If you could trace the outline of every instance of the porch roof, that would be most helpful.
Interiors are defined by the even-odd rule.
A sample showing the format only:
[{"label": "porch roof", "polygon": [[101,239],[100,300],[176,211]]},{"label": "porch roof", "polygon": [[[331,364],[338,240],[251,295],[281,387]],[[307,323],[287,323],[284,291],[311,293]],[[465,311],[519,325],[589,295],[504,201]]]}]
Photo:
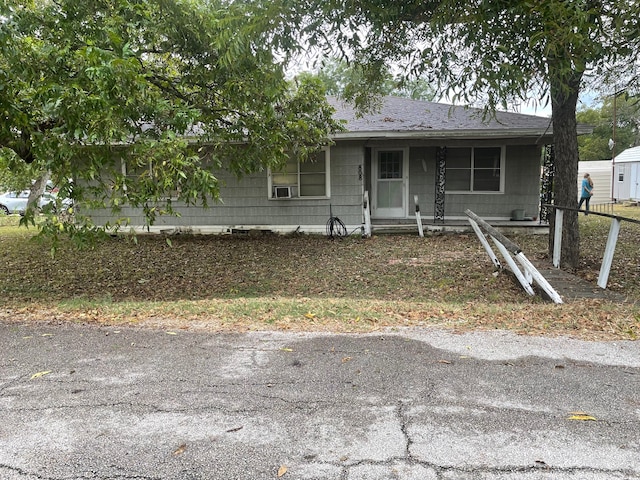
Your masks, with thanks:
[{"label": "porch roof", "polygon": [[[483,109],[444,104],[390,96],[382,98],[382,107],[377,111],[359,116],[353,106],[331,96],[328,100],[336,108],[335,119],[345,121],[346,131],[333,135],[335,139],[365,139],[380,138],[431,139],[456,138],[460,139],[521,138],[529,137],[535,139],[535,143],[549,142],[552,138],[553,130],[550,118],[509,112],[496,112],[495,117],[483,118]],[[578,134],[590,133],[591,127],[578,125]]]}]

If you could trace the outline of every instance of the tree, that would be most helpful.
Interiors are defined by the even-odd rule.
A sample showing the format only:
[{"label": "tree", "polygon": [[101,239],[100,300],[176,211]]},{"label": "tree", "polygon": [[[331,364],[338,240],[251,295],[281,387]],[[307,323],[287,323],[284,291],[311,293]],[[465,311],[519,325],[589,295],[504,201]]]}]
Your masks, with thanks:
[{"label": "tree", "polygon": [[[638,0],[544,0],[476,0],[465,2],[454,0],[425,1],[309,0],[292,9],[289,2],[263,2],[256,0],[258,7],[264,9],[270,18],[282,18],[274,38],[284,39],[295,24],[297,35],[303,35],[303,44],[330,50],[336,44],[341,54],[364,66],[369,78],[379,78],[391,62],[402,65],[407,75],[426,75],[438,89],[456,101],[484,104],[489,114],[498,107],[506,107],[513,103],[551,100],[555,159],[554,201],[557,205],[576,208],[577,204],[577,188],[576,184],[578,153],[576,126],[576,107],[578,95],[587,75],[605,75],[613,64],[617,67],[616,75],[620,78],[623,66],[636,68],[640,25],[639,4]],[[572,267],[577,265],[579,258],[579,237],[577,213],[566,213],[562,247],[562,264]],[[366,104],[367,93],[363,92],[357,103]],[[282,39],[281,46],[286,49],[288,43]]]},{"label": "tree", "polygon": [[[578,140],[580,159],[586,161],[611,159],[614,154],[618,154],[630,147],[638,145],[640,141],[640,101],[636,98],[631,98],[625,95],[616,95],[614,108],[614,95],[606,97],[601,104],[590,108],[580,109],[577,113],[577,122],[594,126],[593,133],[579,137]],[[615,151],[610,143],[615,138]]]},{"label": "tree", "polygon": [[381,81],[377,85],[378,89],[375,93],[370,91],[371,85],[366,77],[366,72],[362,70],[362,65],[350,64],[343,60],[337,59],[332,59],[323,63],[315,73],[325,87],[327,94],[341,98],[351,100],[360,92],[366,89],[371,93],[381,96],[393,95],[418,100],[433,101],[436,92],[425,78],[406,79],[401,77],[397,78],[388,70],[381,75]]},{"label": "tree", "polygon": [[[144,209],[149,224],[160,214],[173,213],[170,197],[177,195],[182,202],[206,204],[220,196],[215,171],[223,167],[239,175],[284,163],[291,149],[302,155],[328,142],[328,133],[339,126],[333,122],[320,81],[308,79],[293,85],[285,79],[283,66],[275,60],[260,24],[251,21],[243,5],[215,0],[209,2],[158,0],[4,0],[0,7],[0,154],[3,164],[14,172],[12,180],[26,182],[49,174],[65,196],[109,207],[116,212],[125,204]],[[126,159],[127,172],[120,167],[120,159]],[[63,225],[72,231],[77,226]]]}]

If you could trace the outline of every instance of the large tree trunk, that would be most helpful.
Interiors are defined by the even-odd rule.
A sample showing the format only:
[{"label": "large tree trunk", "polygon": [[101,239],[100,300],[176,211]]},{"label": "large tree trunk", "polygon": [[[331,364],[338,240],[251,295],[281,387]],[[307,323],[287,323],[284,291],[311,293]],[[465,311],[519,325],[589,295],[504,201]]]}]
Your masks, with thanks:
[{"label": "large tree trunk", "polygon": [[28,207],[36,209],[38,208],[38,201],[45,191],[47,183],[50,178],[50,173],[47,169],[47,171],[43,172],[41,176],[35,180],[31,187],[30,192],[28,199]]},{"label": "large tree trunk", "polygon": [[[575,72],[568,75],[563,75],[552,71],[553,66],[550,65],[551,88],[555,162],[554,189],[554,204],[559,207],[577,208],[578,145],[577,138],[576,107],[582,74]],[[563,232],[561,250],[561,266],[572,269],[578,267],[579,257],[579,242],[580,238],[577,212],[565,211],[564,216]],[[553,249],[553,229],[549,236],[549,253],[551,257]],[[555,212],[552,217],[551,227],[555,226]],[[564,77],[562,83],[553,79]]]}]

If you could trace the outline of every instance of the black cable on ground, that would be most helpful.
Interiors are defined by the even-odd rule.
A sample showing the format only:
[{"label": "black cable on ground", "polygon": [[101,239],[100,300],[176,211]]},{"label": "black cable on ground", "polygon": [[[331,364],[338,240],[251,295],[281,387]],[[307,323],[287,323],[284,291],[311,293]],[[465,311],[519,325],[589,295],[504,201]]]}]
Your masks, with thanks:
[{"label": "black cable on ground", "polygon": [[348,235],[347,229],[345,225],[338,217],[331,216],[327,222],[326,227],[327,236],[332,239],[339,237],[344,237]]}]

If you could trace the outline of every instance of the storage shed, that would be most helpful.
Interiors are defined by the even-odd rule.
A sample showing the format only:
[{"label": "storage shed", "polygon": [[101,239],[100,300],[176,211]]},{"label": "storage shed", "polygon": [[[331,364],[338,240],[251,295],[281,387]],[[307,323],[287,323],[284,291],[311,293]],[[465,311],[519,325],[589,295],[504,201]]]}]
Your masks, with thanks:
[{"label": "storage shed", "polygon": [[580,161],[578,167],[578,177],[577,181],[578,189],[578,195],[580,195],[582,179],[585,173],[589,173],[594,183],[593,197],[591,199],[591,204],[598,204],[610,202],[612,198],[611,192],[612,186],[612,160],[602,160],[600,161]]},{"label": "storage shed", "polygon": [[636,201],[640,201],[640,146],[635,146],[624,151],[615,158],[613,171],[614,177],[613,182],[614,196],[615,200],[620,202],[629,200]]}]

